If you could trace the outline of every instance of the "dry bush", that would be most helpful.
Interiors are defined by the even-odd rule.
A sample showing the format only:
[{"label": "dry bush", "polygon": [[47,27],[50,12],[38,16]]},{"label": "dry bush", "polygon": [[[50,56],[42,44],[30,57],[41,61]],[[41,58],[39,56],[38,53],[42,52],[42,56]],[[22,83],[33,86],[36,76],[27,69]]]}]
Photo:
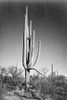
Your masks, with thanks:
[{"label": "dry bush", "polygon": [[3,96],[4,92],[3,87],[2,89],[1,81],[0,83],[0,100],[4,100]]},{"label": "dry bush", "polygon": [[44,99],[47,95],[51,96],[54,100],[67,100],[67,78],[64,76],[60,75],[56,76],[50,76],[52,75],[48,76],[46,79],[45,76],[40,77],[38,76],[33,76],[31,80],[31,83],[29,84],[33,84],[32,85],[37,92],[39,89],[39,95]]}]

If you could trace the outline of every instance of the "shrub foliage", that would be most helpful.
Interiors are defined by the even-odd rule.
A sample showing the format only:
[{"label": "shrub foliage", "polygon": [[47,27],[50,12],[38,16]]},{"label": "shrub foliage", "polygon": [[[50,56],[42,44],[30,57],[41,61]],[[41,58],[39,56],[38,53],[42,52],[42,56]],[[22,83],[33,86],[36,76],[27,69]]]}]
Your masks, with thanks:
[{"label": "shrub foliage", "polygon": [[[62,75],[51,75],[47,76],[43,75],[45,76],[33,75],[34,76],[30,76],[30,81],[29,83],[32,88],[31,89],[36,91],[34,92],[39,94],[39,96],[41,96],[42,98],[46,98],[47,95],[51,96],[54,100],[67,100],[67,77],[66,77]],[[0,67],[0,97],[2,97],[2,94],[5,92],[2,90],[12,91],[10,90],[15,90],[17,86],[20,90],[21,89],[24,87],[25,83],[24,83],[25,81],[23,76],[21,76],[21,73],[24,71],[19,70],[14,66],[12,66],[8,68],[8,71],[6,68],[2,67]],[[9,75],[10,74],[12,75]]]}]

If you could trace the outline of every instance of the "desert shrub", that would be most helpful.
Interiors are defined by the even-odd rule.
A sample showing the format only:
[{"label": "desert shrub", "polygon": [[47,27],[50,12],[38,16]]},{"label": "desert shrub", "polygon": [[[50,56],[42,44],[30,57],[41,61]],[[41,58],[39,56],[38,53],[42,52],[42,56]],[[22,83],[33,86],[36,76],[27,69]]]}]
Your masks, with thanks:
[{"label": "desert shrub", "polygon": [[38,89],[40,84],[39,83],[40,79],[38,75],[34,75],[30,77],[30,85],[31,85],[36,89]]},{"label": "desert shrub", "polygon": [[67,87],[66,78],[64,76],[60,75],[58,76],[53,76],[55,77],[49,76],[48,79],[49,86],[48,84],[49,91],[47,92],[52,96],[50,97],[54,98],[54,100],[67,100]]},{"label": "desert shrub", "polygon": [[35,76],[31,76],[30,84],[32,85],[37,95],[38,93],[40,97],[41,95],[42,98],[46,98],[45,97],[47,93],[47,88],[48,90],[47,85],[48,87],[47,82],[44,76],[42,77],[41,77],[38,75],[33,75]]},{"label": "desert shrub", "polygon": [[4,100],[3,95],[5,92],[5,91],[2,87],[1,81],[0,83],[0,100]]},{"label": "desert shrub", "polygon": [[44,78],[46,77],[41,77],[40,80],[40,93],[43,98],[45,98],[48,93],[49,90],[48,85],[49,85],[46,79]]},{"label": "desert shrub", "polygon": [[17,86],[18,87],[21,87],[22,89],[22,83],[24,79],[23,75],[22,77],[21,75],[23,71],[19,69],[18,69],[14,66],[12,66],[8,68],[8,73],[6,69],[7,68],[2,67],[0,70],[0,82],[2,86],[2,88],[5,88],[7,90],[15,90]]},{"label": "desert shrub", "polygon": [[54,100],[67,100],[67,80],[65,76],[60,75],[56,76],[57,75],[51,76],[51,75],[47,77],[43,76],[42,77],[36,76],[31,77],[31,79],[30,83],[34,88],[34,89],[38,91],[39,89],[40,96],[43,98],[47,97],[46,96],[46,95],[50,95]]}]

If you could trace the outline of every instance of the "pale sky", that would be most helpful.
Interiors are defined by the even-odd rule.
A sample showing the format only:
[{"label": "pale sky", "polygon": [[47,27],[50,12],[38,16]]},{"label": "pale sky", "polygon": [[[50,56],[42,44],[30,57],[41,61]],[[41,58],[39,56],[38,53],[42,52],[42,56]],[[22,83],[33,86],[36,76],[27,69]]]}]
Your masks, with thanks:
[{"label": "pale sky", "polygon": [[47,67],[50,73],[51,68],[51,64],[55,65],[54,66],[54,69],[55,71],[58,70],[58,73],[61,74],[66,75],[67,77],[67,2],[41,2],[43,3],[35,2],[16,2],[11,3],[5,2],[6,3],[2,2],[4,3],[0,3],[0,65],[4,66],[8,67],[6,66],[16,65],[17,60],[18,58],[18,67],[22,67],[22,38],[24,23],[25,17],[24,19],[25,12],[25,8],[27,4],[29,8],[29,20],[31,19],[33,23],[33,30],[34,28],[36,33],[35,36],[35,43],[36,43],[35,47],[35,51],[34,60],[35,60],[37,49],[37,41],[40,40],[41,40],[41,51],[39,60],[36,65],[35,68],[41,71],[42,68]]}]

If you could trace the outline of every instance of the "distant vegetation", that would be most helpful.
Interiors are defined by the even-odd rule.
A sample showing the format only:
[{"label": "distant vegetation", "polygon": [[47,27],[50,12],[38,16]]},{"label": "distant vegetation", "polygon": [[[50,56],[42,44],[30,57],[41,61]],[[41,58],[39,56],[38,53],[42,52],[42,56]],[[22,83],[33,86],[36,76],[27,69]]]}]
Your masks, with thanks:
[{"label": "distant vegetation", "polygon": [[[34,90],[36,94],[38,93],[43,99],[48,95],[49,95],[55,100],[67,100],[67,77],[66,77],[62,75],[54,75],[50,74],[49,76],[44,76],[46,75],[41,76],[37,75],[30,76],[30,80],[29,85],[30,83],[30,87],[29,91],[32,90]],[[8,91],[16,90],[17,88],[18,87],[20,91],[25,88],[25,82],[24,77],[22,73],[23,73],[23,69],[22,71],[19,69],[16,68],[18,67],[12,66],[7,68],[3,67],[0,67],[0,96],[1,100],[2,100],[2,94],[4,94]]]}]

